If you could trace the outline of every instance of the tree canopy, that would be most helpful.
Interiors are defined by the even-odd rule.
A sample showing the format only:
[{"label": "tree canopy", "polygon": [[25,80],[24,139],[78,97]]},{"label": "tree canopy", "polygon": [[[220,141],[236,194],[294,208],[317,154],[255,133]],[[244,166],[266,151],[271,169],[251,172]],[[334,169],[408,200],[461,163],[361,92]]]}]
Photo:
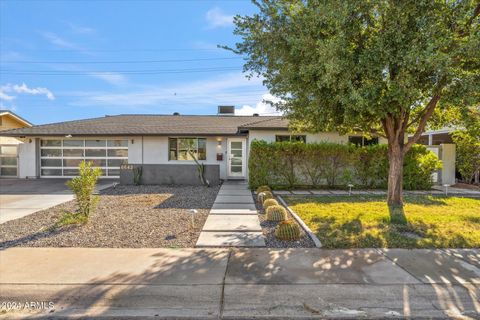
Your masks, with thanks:
[{"label": "tree canopy", "polygon": [[[248,57],[244,68],[252,75],[262,75],[270,92],[283,99],[277,106],[300,125],[312,130],[324,130],[333,129],[345,132],[355,129],[386,135],[385,120],[393,116],[405,130],[421,133],[425,126],[425,120],[454,106],[463,108],[480,103],[480,30],[478,20],[479,5],[472,1],[443,1],[421,0],[399,1],[334,1],[270,0],[261,2],[253,1],[261,11],[251,16],[237,16],[235,33],[242,38],[234,50]],[[433,113],[435,106],[439,112]]]}]

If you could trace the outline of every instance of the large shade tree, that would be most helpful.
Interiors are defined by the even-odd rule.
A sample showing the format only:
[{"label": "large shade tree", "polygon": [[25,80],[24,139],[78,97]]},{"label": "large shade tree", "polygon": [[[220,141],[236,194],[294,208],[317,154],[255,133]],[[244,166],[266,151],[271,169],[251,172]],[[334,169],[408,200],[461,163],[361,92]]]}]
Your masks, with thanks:
[{"label": "large shade tree", "polygon": [[[385,0],[369,1],[347,0],[266,0],[253,2],[260,11],[252,15],[235,17],[235,32],[242,40],[232,50],[245,56],[246,62],[244,67],[249,76],[260,75],[271,92],[282,100],[275,105],[300,128],[313,131],[336,130],[342,133],[360,131],[385,137],[388,141],[389,172],[388,179],[388,204],[394,208],[402,207],[403,164],[405,155],[417,141],[430,121],[438,123],[446,112],[457,112],[470,116],[467,111],[480,102],[480,32],[479,23],[480,3],[476,1],[456,0]],[[406,135],[410,132],[414,135],[407,142]]]}]

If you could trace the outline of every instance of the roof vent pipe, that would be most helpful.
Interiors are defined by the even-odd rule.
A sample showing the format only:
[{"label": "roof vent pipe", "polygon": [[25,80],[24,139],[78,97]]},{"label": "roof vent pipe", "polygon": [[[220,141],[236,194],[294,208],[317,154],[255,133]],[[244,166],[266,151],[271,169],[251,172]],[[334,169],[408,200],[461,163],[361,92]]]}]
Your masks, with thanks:
[{"label": "roof vent pipe", "polygon": [[260,115],[258,113],[254,113],[253,115],[254,117],[258,117]]},{"label": "roof vent pipe", "polygon": [[174,112],[173,114],[174,116],[178,116],[181,114],[178,112]]}]

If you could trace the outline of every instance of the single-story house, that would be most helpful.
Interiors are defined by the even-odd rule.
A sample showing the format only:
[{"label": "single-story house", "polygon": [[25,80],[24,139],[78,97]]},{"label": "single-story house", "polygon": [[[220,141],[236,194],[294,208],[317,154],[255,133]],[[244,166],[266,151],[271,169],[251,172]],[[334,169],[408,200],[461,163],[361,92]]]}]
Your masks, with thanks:
[{"label": "single-story house", "polygon": [[250,144],[253,140],[278,141],[296,140],[308,143],[324,141],[339,143],[353,143],[360,144],[385,143],[383,138],[368,139],[360,135],[345,136],[335,132],[313,133],[293,133],[288,129],[289,121],[279,116],[235,116],[233,106],[220,106],[217,115],[179,115],[131,114],[110,116],[48,124],[3,131],[0,135],[18,138],[23,142],[19,146],[18,178],[47,178],[72,177],[78,174],[78,165],[83,160],[93,161],[94,166],[102,168],[103,178],[115,178],[139,165],[143,167],[142,182],[147,184],[162,183],[194,184],[199,183],[197,168],[188,150],[192,150],[199,161],[205,165],[206,178],[213,184],[230,179],[248,179],[248,168],[247,164]]},{"label": "single-story house", "polygon": [[[16,138],[12,137],[0,136],[0,177],[18,177],[18,145],[22,143],[22,141]],[[24,119],[10,110],[0,110],[0,131],[3,131],[33,126],[30,122]]]}]

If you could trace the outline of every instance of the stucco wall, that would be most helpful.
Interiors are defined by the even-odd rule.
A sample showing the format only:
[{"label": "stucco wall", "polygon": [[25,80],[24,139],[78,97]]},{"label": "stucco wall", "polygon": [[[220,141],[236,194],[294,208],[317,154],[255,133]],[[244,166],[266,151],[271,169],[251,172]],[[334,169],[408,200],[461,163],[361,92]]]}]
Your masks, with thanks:
[{"label": "stucco wall", "polygon": [[443,165],[442,170],[442,184],[447,184],[451,185],[455,184],[455,163],[456,153],[455,144],[441,144],[442,156],[442,161]]},{"label": "stucco wall", "polygon": [[[128,162],[131,164],[169,164],[190,165],[194,164],[194,161],[186,161],[168,160],[168,137],[164,136],[145,136],[143,137],[137,137],[129,139],[129,151]],[[227,174],[226,161],[226,137],[207,137],[206,151],[207,153],[206,160],[200,162],[211,165],[219,165],[220,175],[220,179],[226,179]],[[217,161],[216,158],[217,153],[223,153],[223,161]],[[221,146],[218,146],[218,140],[221,140]]]}]

